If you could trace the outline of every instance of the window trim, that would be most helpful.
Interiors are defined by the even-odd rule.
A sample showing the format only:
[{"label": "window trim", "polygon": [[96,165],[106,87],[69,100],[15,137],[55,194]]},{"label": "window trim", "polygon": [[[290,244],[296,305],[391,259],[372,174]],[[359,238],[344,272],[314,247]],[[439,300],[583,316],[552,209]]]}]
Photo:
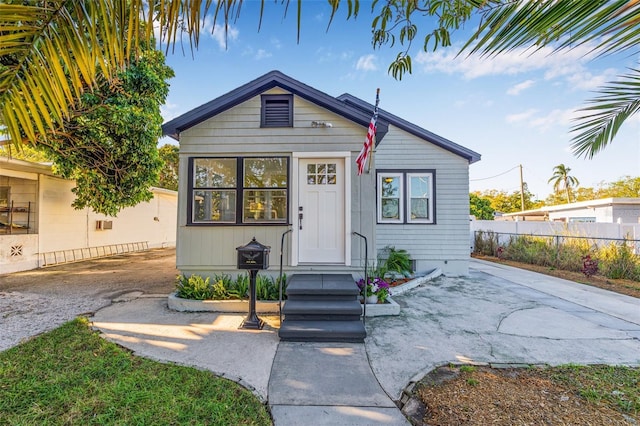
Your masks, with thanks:
[{"label": "window trim", "polygon": [[[415,172],[411,171],[406,173],[406,205],[406,223],[415,223],[430,224],[434,222],[434,202],[432,202],[434,197],[433,172]],[[417,176],[429,176],[430,184],[430,196],[427,198],[428,202],[428,219],[412,219],[411,216],[411,178]]]},{"label": "window trim", "polygon": [[[433,225],[437,224],[436,211],[436,169],[380,169],[376,171],[376,198],[377,224],[386,224],[395,225],[399,224],[420,225]],[[410,177],[415,176],[421,176],[423,175],[430,175],[431,185],[431,196],[429,199],[429,209],[430,219],[411,219],[410,214],[411,210],[410,183]],[[401,180],[401,197],[400,202],[401,210],[400,214],[401,220],[393,219],[383,219],[381,213],[381,201],[382,197],[381,188],[381,182],[382,176],[400,176]]]},{"label": "window trim", "polygon": [[[377,185],[376,189],[377,209],[377,223],[392,223],[396,224],[400,223],[404,223],[404,213],[405,207],[403,206],[404,192],[404,178],[403,173],[399,172],[388,172],[377,173]],[[382,177],[398,177],[400,183],[398,200],[399,218],[397,219],[385,219],[382,215]]]},{"label": "window trim", "polygon": [[[276,95],[261,95],[261,115],[260,128],[272,128],[293,127],[293,95],[289,94],[278,94]],[[269,101],[281,101],[285,99],[288,103],[288,120],[286,124],[279,122],[270,124],[267,120],[267,105]]]},{"label": "window trim", "polygon": [[[187,204],[187,226],[285,226],[290,223],[291,180],[290,157],[285,155],[274,155],[272,156],[192,156],[188,158],[188,181]],[[244,195],[245,191],[255,191],[258,190],[284,190],[286,193],[286,203],[287,207],[286,211],[285,218],[279,221],[249,222],[244,222]],[[235,222],[207,221],[196,221],[193,216],[194,212],[194,192],[198,190],[213,190],[234,190],[236,195],[235,206]],[[287,187],[283,188],[257,188],[244,186],[244,159],[268,159],[270,158],[285,159]],[[194,187],[194,173],[195,161],[199,159],[232,159],[236,161],[236,187],[232,188],[198,188]]]}]

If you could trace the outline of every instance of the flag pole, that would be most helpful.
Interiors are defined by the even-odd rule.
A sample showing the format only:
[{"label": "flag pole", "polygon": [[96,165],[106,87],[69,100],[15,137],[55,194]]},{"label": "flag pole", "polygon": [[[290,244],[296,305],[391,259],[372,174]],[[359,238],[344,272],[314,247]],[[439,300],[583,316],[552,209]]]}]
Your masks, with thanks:
[{"label": "flag pole", "polygon": [[[374,140],[371,145],[368,162],[367,173],[370,173],[374,148],[376,144],[376,141]],[[375,102],[374,111],[376,115],[377,116],[379,101],[380,88],[377,88],[376,94],[376,98]],[[377,117],[376,118],[376,123],[377,121]],[[376,125],[377,127],[377,122]]]}]

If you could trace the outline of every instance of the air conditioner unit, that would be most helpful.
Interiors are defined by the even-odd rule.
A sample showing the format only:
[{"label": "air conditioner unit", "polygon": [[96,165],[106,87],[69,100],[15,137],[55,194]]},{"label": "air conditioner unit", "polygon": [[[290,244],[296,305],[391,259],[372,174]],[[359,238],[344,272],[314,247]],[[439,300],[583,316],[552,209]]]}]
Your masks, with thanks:
[{"label": "air conditioner unit", "polygon": [[102,220],[97,220],[96,223],[96,230],[109,230],[113,229],[113,225],[112,221]]}]

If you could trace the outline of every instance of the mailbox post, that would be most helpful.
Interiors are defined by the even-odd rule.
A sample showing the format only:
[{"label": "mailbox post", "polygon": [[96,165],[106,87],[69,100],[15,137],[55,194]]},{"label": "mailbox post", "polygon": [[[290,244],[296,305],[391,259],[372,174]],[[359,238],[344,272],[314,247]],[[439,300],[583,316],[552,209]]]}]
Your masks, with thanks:
[{"label": "mailbox post", "polygon": [[254,237],[248,244],[236,248],[237,252],[237,265],[238,269],[244,269],[249,271],[250,278],[249,301],[249,313],[240,326],[240,328],[251,329],[263,329],[264,321],[259,318],[256,313],[256,279],[258,270],[266,270],[269,266],[269,257],[270,247],[259,243]]}]

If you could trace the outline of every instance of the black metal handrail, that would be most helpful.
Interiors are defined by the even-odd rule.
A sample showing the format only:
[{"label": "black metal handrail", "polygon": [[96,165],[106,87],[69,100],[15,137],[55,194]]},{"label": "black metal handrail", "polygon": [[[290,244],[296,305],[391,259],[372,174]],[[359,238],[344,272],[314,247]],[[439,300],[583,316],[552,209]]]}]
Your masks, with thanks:
[{"label": "black metal handrail", "polygon": [[282,292],[283,284],[282,278],[283,272],[283,249],[285,236],[293,230],[289,229],[283,233],[281,237],[280,253],[279,278],[278,283],[279,281],[279,315],[280,325],[282,322],[282,296],[283,290]]},{"label": "black metal handrail", "polygon": [[366,324],[366,307],[367,303],[366,303],[368,276],[368,244],[366,236],[354,231],[352,234],[364,239],[365,249],[365,257],[364,280],[364,284],[363,305],[363,324]]}]

